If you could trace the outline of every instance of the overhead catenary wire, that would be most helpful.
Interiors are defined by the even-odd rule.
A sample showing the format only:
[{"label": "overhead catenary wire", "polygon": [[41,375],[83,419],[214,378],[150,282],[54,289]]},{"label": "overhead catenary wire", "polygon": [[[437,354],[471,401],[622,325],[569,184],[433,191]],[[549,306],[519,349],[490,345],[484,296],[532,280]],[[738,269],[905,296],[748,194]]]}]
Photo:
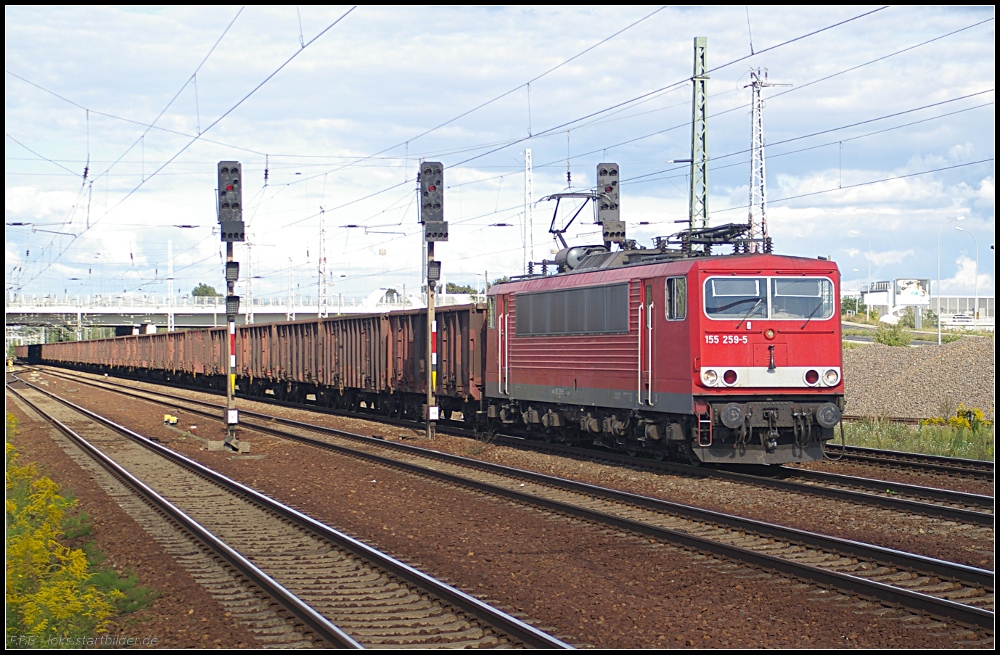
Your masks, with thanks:
[{"label": "overhead catenary wire", "polygon": [[[290,63],[300,54],[350,14],[357,6],[349,8],[349,9],[294,53],[243,97],[205,128],[203,132],[207,132],[217,125],[241,105]],[[192,145],[202,137],[197,134],[174,155],[158,168],[147,178],[137,185],[114,205],[106,210],[104,214],[91,222],[91,228],[123,203],[137,191],[149,180],[171,163]],[[51,262],[27,282],[29,283],[46,271],[51,264]],[[56,257],[57,260],[72,244],[72,240]]]},{"label": "overhead catenary wire", "polygon": [[[167,171],[164,171],[160,173],[160,175],[173,174]],[[347,207],[345,206],[356,204],[354,203],[356,202],[352,201],[343,206]],[[377,212],[370,217],[368,218],[372,218],[380,213],[381,212]],[[359,199],[358,200],[362,200],[366,198],[370,198],[372,196],[366,196],[365,198]],[[540,166],[536,166],[536,168],[542,168],[544,165]],[[475,183],[483,182],[482,181],[484,180],[480,180],[476,182]],[[732,157],[732,154],[728,155]],[[118,225],[117,221],[115,224]],[[279,226],[275,225],[277,226],[275,227],[281,227]],[[501,177],[502,175],[501,176],[497,176],[497,177]],[[769,146],[771,145],[770,143]],[[503,173],[506,174],[508,173]]]}]

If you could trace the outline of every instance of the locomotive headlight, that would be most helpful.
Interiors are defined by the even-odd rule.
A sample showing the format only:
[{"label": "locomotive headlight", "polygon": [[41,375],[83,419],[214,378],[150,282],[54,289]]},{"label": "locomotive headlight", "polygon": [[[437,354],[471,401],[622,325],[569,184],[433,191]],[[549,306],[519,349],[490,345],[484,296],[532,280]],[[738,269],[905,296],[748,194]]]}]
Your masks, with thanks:
[{"label": "locomotive headlight", "polygon": [[815,415],[817,423],[824,428],[831,428],[837,425],[841,418],[841,412],[839,407],[832,403],[825,403],[816,409]]},{"label": "locomotive headlight", "polygon": [[718,381],[718,374],[716,371],[709,369],[702,372],[702,378],[705,384],[709,386],[715,386]]},{"label": "locomotive headlight", "polygon": [[775,331],[771,328],[769,328],[765,330],[764,334],[765,338],[769,340],[773,340],[775,336]]},{"label": "locomotive headlight", "polygon": [[824,382],[827,386],[834,386],[839,382],[840,376],[839,372],[835,369],[828,369],[824,374],[823,378]]}]

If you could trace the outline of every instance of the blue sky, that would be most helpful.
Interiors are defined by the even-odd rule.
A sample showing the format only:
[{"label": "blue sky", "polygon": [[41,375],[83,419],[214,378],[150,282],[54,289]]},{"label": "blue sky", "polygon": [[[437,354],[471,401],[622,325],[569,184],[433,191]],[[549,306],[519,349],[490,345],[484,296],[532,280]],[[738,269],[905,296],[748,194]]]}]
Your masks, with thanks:
[{"label": "blue sky", "polygon": [[[688,210],[687,167],[666,163],[690,156],[692,44],[696,35],[708,38],[710,223],[745,222],[748,204],[751,69],[766,69],[771,81],[792,85],[764,90],[769,232],[781,254],[833,256],[849,289],[871,278],[936,277],[939,235],[944,293],[973,293],[978,238],[980,294],[994,293],[995,24],[993,7],[591,8],[358,7],[259,7],[7,7],[5,11],[5,281],[8,292],[89,294],[166,292],[168,241],[173,248],[176,289],[187,292],[200,282],[224,287],[214,199],[216,162],[231,159],[242,161],[255,296],[285,297],[290,280],[299,294],[316,295],[321,219],[332,292],[362,296],[375,287],[419,287],[421,237],[416,220],[414,178],[420,158],[444,162],[451,241],[436,248],[447,280],[462,283],[520,273],[533,243],[534,259],[551,258],[551,202],[534,206],[529,234],[524,208],[524,152],[532,149],[534,199],[567,189],[567,168],[575,191],[594,186],[597,162],[618,162],[622,173],[622,212],[631,236],[643,244],[678,229]],[[575,244],[599,241],[592,222],[578,220],[568,236]],[[247,249],[235,250],[246,271]]]}]

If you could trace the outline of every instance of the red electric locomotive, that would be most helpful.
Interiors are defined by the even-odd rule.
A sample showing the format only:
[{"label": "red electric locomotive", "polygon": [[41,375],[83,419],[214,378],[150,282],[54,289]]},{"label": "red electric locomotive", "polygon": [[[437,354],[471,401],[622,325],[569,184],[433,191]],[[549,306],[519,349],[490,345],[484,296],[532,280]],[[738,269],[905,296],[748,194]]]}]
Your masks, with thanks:
[{"label": "red electric locomotive", "polygon": [[680,456],[700,462],[774,464],[822,459],[822,444],[833,437],[843,409],[842,348],[839,314],[839,271],[832,261],[746,253],[719,257],[663,254],[631,251],[608,252],[595,247],[588,256],[585,248],[576,270],[559,275],[527,278],[494,286],[490,291],[487,321],[486,420],[539,433],[545,439],[598,444],[636,454]]},{"label": "red electric locomotive", "polygon": [[[821,459],[823,442],[832,438],[844,406],[837,266],[833,262],[746,252],[759,244],[745,237],[747,226],[723,226],[681,233],[679,248],[669,249],[663,239],[655,249],[595,247],[566,248],[557,258],[562,274],[533,276],[492,287],[486,306],[449,307],[438,311],[436,398],[444,417],[569,443],[593,443],[628,452],[727,464],[777,464]],[[422,416],[426,390],[426,319],[422,309],[389,314],[353,315],[237,328],[237,387],[239,396],[278,399],[413,418]],[[28,360],[221,390],[226,386],[223,328],[24,347]],[[712,246],[732,245],[734,255],[711,256]]]}]

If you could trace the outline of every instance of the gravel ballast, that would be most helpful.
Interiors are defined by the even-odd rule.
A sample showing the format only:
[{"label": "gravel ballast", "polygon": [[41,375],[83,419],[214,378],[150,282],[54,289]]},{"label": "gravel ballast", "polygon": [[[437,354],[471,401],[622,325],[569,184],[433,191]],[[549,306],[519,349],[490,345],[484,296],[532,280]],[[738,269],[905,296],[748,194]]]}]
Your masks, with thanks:
[{"label": "gravel ballast", "polygon": [[[161,424],[162,409],[147,403],[59,382],[59,390],[81,389],[73,399],[309,514],[346,531],[464,589],[521,615],[575,644],[608,648],[685,647],[887,648],[909,646],[941,648],[990,645],[991,636],[865,602],[759,570],[632,535],[625,535],[415,476],[243,430],[242,436],[253,443],[253,458],[200,449],[200,440],[186,438]],[[221,437],[222,423],[197,420],[200,439]],[[441,436],[434,442],[467,449],[483,444]],[[182,426],[196,425],[196,418],[178,410]],[[746,494],[736,494],[730,502],[744,503]],[[487,452],[507,451],[490,445]]]},{"label": "gravel ballast", "polygon": [[925,418],[939,416],[946,411],[954,411],[959,403],[982,409],[989,419],[993,420],[995,396],[995,346],[992,338],[967,336],[957,341],[940,346],[892,347],[876,343],[844,351],[843,372],[846,390],[846,414],[880,417]]}]

